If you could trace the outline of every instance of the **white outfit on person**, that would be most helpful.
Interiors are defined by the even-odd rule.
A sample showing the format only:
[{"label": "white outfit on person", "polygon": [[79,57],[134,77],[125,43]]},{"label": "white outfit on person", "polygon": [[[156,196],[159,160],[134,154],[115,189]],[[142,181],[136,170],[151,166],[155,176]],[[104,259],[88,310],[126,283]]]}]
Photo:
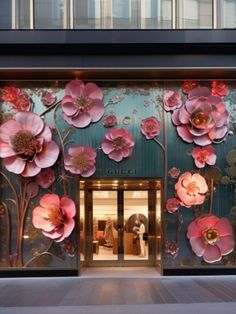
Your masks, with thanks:
[{"label": "white outfit on person", "polygon": [[145,241],[143,239],[143,235],[145,232],[145,227],[144,223],[141,223],[140,226],[138,234],[139,233],[140,246],[141,252],[140,256],[143,257],[145,256]]}]

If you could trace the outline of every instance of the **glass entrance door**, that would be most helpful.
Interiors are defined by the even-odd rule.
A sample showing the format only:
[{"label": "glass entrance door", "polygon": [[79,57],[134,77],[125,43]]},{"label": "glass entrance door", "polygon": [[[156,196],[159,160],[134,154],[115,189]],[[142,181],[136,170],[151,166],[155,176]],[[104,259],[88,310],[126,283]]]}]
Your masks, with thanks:
[{"label": "glass entrance door", "polygon": [[151,189],[149,185],[142,187],[143,183],[141,180],[133,185],[118,182],[117,185],[100,184],[99,188],[93,187],[93,183],[88,185],[88,189],[84,189],[84,194],[85,221],[84,225],[85,231],[85,261],[88,266],[97,265],[111,266],[140,265],[155,265],[156,261],[156,223],[156,199],[153,203],[156,194],[156,190]]}]

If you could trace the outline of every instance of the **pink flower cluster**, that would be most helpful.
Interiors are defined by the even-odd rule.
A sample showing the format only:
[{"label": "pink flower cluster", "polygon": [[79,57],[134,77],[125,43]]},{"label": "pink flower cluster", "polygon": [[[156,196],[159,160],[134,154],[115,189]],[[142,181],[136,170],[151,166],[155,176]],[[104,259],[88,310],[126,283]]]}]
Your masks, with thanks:
[{"label": "pink flower cluster", "polygon": [[211,146],[210,145],[200,148],[201,147],[196,147],[192,150],[191,154],[194,159],[194,160],[196,167],[201,168],[202,168],[206,165],[205,164],[211,165],[215,165],[217,157],[215,153],[214,148]]},{"label": "pink flower cluster", "polygon": [[2,100],[6,101],[13,109],[14,112],[23,111],[29,111],[30,109],[31,103],[28,94],[20,89],[13,86],[5,86],[2,90],[2,94],[1,96]]},{"label": "pink flower cluster", "polygon": [[40,169],[51,167],[57,160],[59,153],[59,147],[52,139],[52,134],[50,129],[38,115],[31,112],[20,111],[16,113],[15,118],[3,123],[0,128],[0,157],[3,158],[4,165],[8,171],[18,174],[20,174],[25,177],[31,177],[36,175],[42,170]]},{"label": "pink flower cluster", "polygon": [[102,101],[103,97],[102,91],[100,89],[97,85],[93,83],[89,83],[85,84],[79,80],[75,80],[68,83],[65,88],[65,95],[62,101],[62,109],[64,113],[64,118],[69,124],[79,128],[83,128],[89,125],[90,123],[99,121],[103,115],[105,110],[104,105]]},{"label": "pink flower cluster", "polygon": [[233,251],[234,247],[234,240],[232,226],[226,218],[219,218],[215,216],[211,215],[209,216],[201,217],[191,222],[188,228],[187,236],[189,239],[192,249],[197,256],[203,257],[204,261],[209,263],[213,263],[221,260],[222,256],[226,255]]},{"label": "pink flower cluster", "polygon": [[75,204],[70,198],[66,197],[61,198],[55,194],[45,194],[40,200],[40,206],[35,207],[33,210],[33,215],[32,222],[35,228],[41,229],[43,234],[48,237],[58,242],[62,241],[70,235],[74,228],[75,224],[74,217],[76,213],[76,209]]}]

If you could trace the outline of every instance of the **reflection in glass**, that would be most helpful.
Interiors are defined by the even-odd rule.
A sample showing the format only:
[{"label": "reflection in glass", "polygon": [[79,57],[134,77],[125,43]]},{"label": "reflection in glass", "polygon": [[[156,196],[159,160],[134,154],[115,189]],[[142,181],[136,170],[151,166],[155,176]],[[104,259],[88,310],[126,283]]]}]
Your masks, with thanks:
[{"label": "reflection in glass", "polygon": [[235,28],[236,26],[236,0],[218,0],[218,13],[219,11],[218,20],[218,27],[221,28]]},{"label": "reflection in glass", "polygon": [[212,28],[212,0],[179,0],[178,2],[177,13],[177,28],[194,29],[199,28],[197,29],[204,28]]},{"label": "reflection in glass", "polygon": [[18,3],[18,14],[19,28],[22,29],[29,29],[30,27],[30,1],[32,0],[19,0]]},{"label": "reflection in glass", "polygon": [[93,191],[93,260],[118,260],[118,242],[117,219],[117,191]]},{"label": "reflection in glass", "polygon": [[85,260],[85,206],[84,191],[80,191],[80,225],[79,223],[80,229],[80,260],[83,261]]},{"label": "reflection in glass", "polygon": [[167,29],[171,28],[171,9],[172,1],[170,0],[141,0],[141,28],[144,29]]},{"label": "reflection in glass", "polygon": [[7,0],[1,0],[0,3],[0,29],[11,29],[11,16],[12,12],[11,11],[12,7],[11,6],[11,1]]},{"label": "reflection in glass", "polygon": [[148,191],[138,190],[140,191],[124,191],[124,260],[148,260],[148,241],[145,241],[144,233],[148,233]]},{"label": "reflection in glass", "polygon": [[157,262],[158,266],[161,266],[161,191],[159,190],[157,191],[156,192],[156,254]]},{"label": "reflection in glass", "polygon": [[63,29],[63,12],[65,12],[64,4],[64,0],[35,0],[34,3],[34,26],[37,30],[37,28],[42,29]]}]

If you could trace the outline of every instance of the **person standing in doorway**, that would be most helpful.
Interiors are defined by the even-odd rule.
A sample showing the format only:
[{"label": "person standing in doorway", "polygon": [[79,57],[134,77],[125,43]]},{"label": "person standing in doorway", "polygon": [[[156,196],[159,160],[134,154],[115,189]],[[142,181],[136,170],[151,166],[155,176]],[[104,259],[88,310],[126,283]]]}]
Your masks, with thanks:
[{"label": "person standing in doorway", "polygon": [[141,218],[140,221],[140,225],[138,233],[139,235],[140,244],[140,248],[141,254],[138,256],[142,257],[145,257],[145,242],[143,238],[143,234],[145,233],[145,227],[144,222]]}]

